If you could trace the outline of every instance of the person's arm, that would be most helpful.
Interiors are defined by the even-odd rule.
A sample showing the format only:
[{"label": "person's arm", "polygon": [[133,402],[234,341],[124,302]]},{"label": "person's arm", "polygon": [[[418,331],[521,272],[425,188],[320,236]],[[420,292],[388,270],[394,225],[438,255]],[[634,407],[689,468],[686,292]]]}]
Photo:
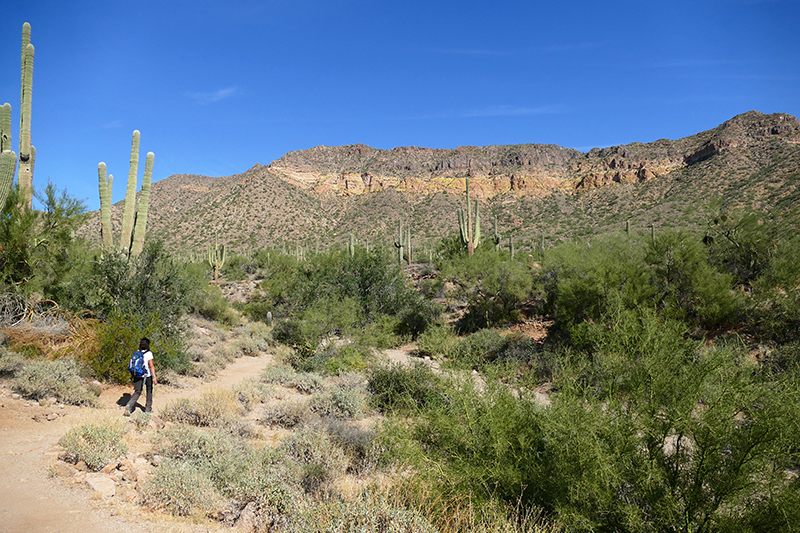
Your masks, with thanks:
[{"label": "person's arm", "polygon": [[153,378],[153,384],[157,384],[157,380],[153,359],[150,359],[148,362],[152,378]]}]

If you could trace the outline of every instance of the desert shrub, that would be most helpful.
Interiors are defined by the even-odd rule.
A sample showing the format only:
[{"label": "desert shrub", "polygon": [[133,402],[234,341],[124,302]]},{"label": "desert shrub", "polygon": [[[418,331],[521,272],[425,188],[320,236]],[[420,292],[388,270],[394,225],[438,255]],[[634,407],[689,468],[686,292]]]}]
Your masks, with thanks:
[{"label": "desert shrub", "polygon": [[405,367],[399,364],[382,365],[371,368],[367,370],[368,384],[368,389],[372,396],[372,403],[376,408],[389,412],[416,412],[421,409],[426,409],[433,405],[446,402],[446,395],[439,378],[435,375],[428,365],[417,363],[410,367]]},{"label": "desert shrub", "polygon": [[518,319],[520,304],[531,297],[534,286],[533,277],[527,265],[519,262],[506,260],[504,256],[489,249],[479,250],[472,256],[466,256],[442,271],[443,278],[455,282],[468,301],[467,311],[457,324],[457,329],[462,332],[471,332]]},{"label": "desert shrub", "polygon": [[[271,266],[270,270],[276,270],[277,278],[262,282],[262,288],[278,313],[285,308],[287,317],[276,325],[275,335],[277,340],[294,345],[316,347],[322,339],[333,334],[360,333],[372,323],[378,322],[371,334],[380,342],[392,342],[387,326],[393,326],[395,334],[415,336],[426,328],[437,311],[412,289],[406,286],[405,279],[398,266],[380,251],[356,253],[352,256],[339,250],[317,255],[299,265],[292,265],[285,262]],[[393,324],[383,317],[393,317],[400,321]]]},{"label": "desert shrub", "polygon": [[457,341],[447,353],[450,364],[458,368],[469,369],[477,369],[487,362],[495,360],[499,354],[506,350],[510,342],[509,337],[500,335],[497,331],[490,329],[482,329]]},{"label": "desert shrub", "polygon": [[713,326],[719,325],[732,316],[737,307],[736,296],[732,290],[733,280],[731,275],[719,272],[709,264],[708,254],[699,238],[693,235],[677,232],[665,232],[659,234],[649,242],[644,259],[649,269],[652,286],[655,292],[653,300],[657,308],[663,308],[676,318],[688,317],[697,319],[706,325]]},{"label": "desert shrub", "polygon": [[185,398],[181,398],[166,405],[161,411],[162,418],[174,422],[199,426],[225,427],[234,423],[241,413],[241,406],[237,400],[238,395],[227,389],[217,389],[204,392],[197,400],[192,401]]},{"label": "desert shrub", "polygon": [[74,463],[82,461],[86,463],[87,467],[94,471],[100,470],[110,462],[126,454],[128,449],[123,441],[121,432],[109,424],[87,424],[69,430],[59,441],[59,445],[63,447],[65,460]]},{"label": "desert shrub", "polygon": [[188,355],[185,350],[180,336],[170,334],[164,323],[162,315],[152,314],[145,316],[133,316],[124,312],[111,311],[99,331],[98,339],[100,347],[98,353],[87,353],[82,356],[98,378],[124,383],[131,380],[127,365],[131,355],[137,349],[140,338],[146,337],[150,339],[157,372],[161,369],[169,369],[184,375],[191,367]]},{"label": "desert shrub", "polygon": [[315,424],[306,424],[281,441],[278,450],[289,458],[299,464],[302,472],[300,483],[309,494],[315,492],[323,485],[344,473],[349,463],[347,455],[330,437],[322,426]]},{"label": "desert shrub", "polygon": [[7,375],[13,376],[14,374],[24,366],[26,360],[22,355],[16,352],[10,351],[7,348],[0,346],[0,376]]},{"label": "desert shrub", "polygon": [[233,386],[232,391],[245,412],[252,410],[255,405],[263,402],[272,397],[272,390],[264,383],[257,378],[250,378],[240,382]]},{"label": "desert shrub", "polygon": [[223,501],[221,496],[205,471],[197,469],[192,464],[173,460],[165,460],[148,480],[142,490],[140,498],[143,504],[158,509],[162,509],[179,516],[208,516],[222,507]]},{"label": "desert shrub", "polygon": [[354,502],[345,502],[333,500],[313,507],[303,513],[286,529],[287,533],[347,533],[351,532],[368,533],[401,533],[405,532],[426,533],[437,533],[437,529],[433,527],[421,512],[407,509],[393,504],[384,499],[363,497]]},{"label": "desert shrub", "polygon": [[189,310],[207,319],[217,321],[224,324],[231,325],[236,323],[236,317],[231,308],[228,302],[224,297],[219,287],[211,284],[198,282],[196,285]]},{"label": "desert shrub", "polygon": [[417,338],[417,344],[420,355],[427,355],[436,358],[441,358],[447,355],[458,340],[453,331],[448,326],[435,326],[428,329]]},{"label": "desert shrub", "polygon": [[324,381],[320,375],[313,372],[296,372],[291,367],[284,365],[274,365],[266,368],[262,374],[261,379],[266,383],[272,383],[294,388],[304,394],[310,394],[318,391],[324,389]]},{"label": "desert shrub", "polygon": [[293,428],[306,422],[311,414],[309,402],[300,400],[298,401],[285,401],[268,405],[264,409],[259,421],[264,425],[289,429]]},{"label": "desert shrub", "polygon": [[358,419],[364,417],[368,402],[368,398],[365,390],[346,386],[340,386],[330,390],[325,391],[311,399],[310,404],[311,410],[319,415],[345,419]]},{"label": "desert shrub", "polygon": [[23,366],[17,371],[12,382],[13,386],[22,396],[32,399],[55,398],[64,403],[75,405],[95,405],[97,396],[88,389],[85,381],[81,375],[84,371],[74,360],[68,359],[53,361],[36,361]]},{"label": "desert shrub", "polygon": [[[209,432],[188,426],[176,426],[165,431],[158,449],[175,464],[179,464],[182,471],[195,472],[205,492],[214,497],[206,501],[212,504],[218,502],[220,496],[226,498],[226,506],[242,508],[250,502],[256,503],[260,514],[287,515],[295,511],[303,502],[300,486],[300,471],[272,448],[251,445],[226,431],[217,429]],[[192,495],[183,493],[181,487],[172,501],[173,508],[191,508],[193,504]],[[155,493],[152,501],[156,502],[159,493]]]},{"label": "desert shrub", "polygon": [[269,319],[269,313],[275,314],[274,306],[270,302],[254,299],[244,304],[234,304],[236,308],[240,310],[242,314],[251,320],[260,322],[267,323]]},{"label": "desert shrub", "polygon": [[347,472],[358,473],[377,466],[379,458],[379,451],[375,445],[375,431],[344,420],[334,418],[323,420],[324,426],[326,431],[334,443],[342,449],[347,456],[350,466]]},{"label": "desert shrub", "polygon": [[337,375],[342,372],[346,372],[362,370],[367,366],[367,362],[371,357],[371,351],[366,345],[355,343],[343,344],[332,342],[322,348],[312,352],[295,351],[289,361],[298,371],[307,372],[315,372],[330,375]]}]

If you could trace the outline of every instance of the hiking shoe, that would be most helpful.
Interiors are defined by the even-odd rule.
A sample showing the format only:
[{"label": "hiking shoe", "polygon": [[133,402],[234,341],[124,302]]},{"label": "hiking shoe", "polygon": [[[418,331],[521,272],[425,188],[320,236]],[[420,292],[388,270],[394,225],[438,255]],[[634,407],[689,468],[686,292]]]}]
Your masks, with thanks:
[{"label": "hiking shoe", "polygon": [[132,415],[133,411],[129,409],[126,407],[123,412],[123,416],[129,417]]}]

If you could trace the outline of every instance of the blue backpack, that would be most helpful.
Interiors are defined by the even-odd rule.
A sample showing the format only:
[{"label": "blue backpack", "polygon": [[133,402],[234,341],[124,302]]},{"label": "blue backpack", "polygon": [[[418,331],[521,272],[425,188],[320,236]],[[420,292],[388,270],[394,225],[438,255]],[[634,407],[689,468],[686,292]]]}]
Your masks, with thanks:
[{"label": "blue backpack", "polygon": [[139,378],[145,376],[147,373],[147,368],[144,359],[145,352],[140,350],[136,350],[132,355],[129,362],[128,368],[131,374],[132,378]]}]

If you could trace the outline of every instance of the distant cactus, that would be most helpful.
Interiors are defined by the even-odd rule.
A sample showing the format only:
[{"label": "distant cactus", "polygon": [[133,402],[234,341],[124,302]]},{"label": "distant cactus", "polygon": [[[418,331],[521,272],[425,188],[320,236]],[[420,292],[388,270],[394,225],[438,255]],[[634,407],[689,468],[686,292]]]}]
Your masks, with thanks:
[{"label": "distant cactus", "polygon": [[405,243],[407,261],[408,265],[412,265],[412,256],[411,233],[411,229],[410,224],[407,229],[406,238],[406,245]]},{"label": "distant cactus", "polygon": [[498,222],[496,214],[494,217],[494,234],[492,238],[492,242],[494,243],[495,247],[495,251],[499,251],[500,249],[500,243],[501,241],[500,237],[498,233]]},{"label": "distant cactus", "polygon": [[469,176],[466,179],[466,213],[459,208],[458,213],[459,225],[461,242],[467,249],[470,256],[474,254],[475,248],[480,245],[481,231],[478,201],[476,197],[475,204],[475,211],[474,215],[475,219],[474,228],[472,220],[473,218],[469,188]]},{"label": "distant cactus", "polygon": [[218,238],[215,234],[215,245],[213,251],[209,245],[207,252],[207,261],[213,272],[213,278],[215,282],[218,281],[220,271],[226,260],[226,250],[225,245],[219,246],[218,242]]},{"label": "distant cactus", "polygon": [[509,234],[508,238],[509,244],[509,248],[510,256],[511,260],[513,260],[515,255],[515,250],[511,234]]},{"label": "distant cactus", "polygon": [[349,238],[348,246],[348,250],[350,257],[351,257],[355,256],[356,240],[354,236],[351,231]]},{"label": "distant cactus", "polygon": [[398,240],[394,242],[394,246],[398,249],[398,263],[401,264],[403,263],[403,256],[404,258],[403,250],[404,248],[403,239],[402,220],[399,224],[398,235]]}]

